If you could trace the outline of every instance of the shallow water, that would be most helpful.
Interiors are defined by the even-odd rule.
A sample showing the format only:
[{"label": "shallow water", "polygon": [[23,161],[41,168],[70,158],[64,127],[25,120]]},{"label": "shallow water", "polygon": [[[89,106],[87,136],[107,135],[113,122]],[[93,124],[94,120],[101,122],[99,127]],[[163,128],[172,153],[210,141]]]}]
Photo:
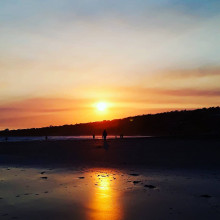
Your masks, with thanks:
[{"label": "shallow water", "polygon": [[[29,141],[43,141],[45,140],[45,136],[26,136],[22,137],[7,137],[7,142],[12,142]],[[54,141],[57,140],[89,140],[93,139],[92,135],[90,136],[48,136],[48,140]],[[124,136],[124,138],[143,138],[150,137],[152,136]],[[120,137],[118,136],[114,136],[110,135],[106,138],[109,139],[115,139]],[[5,142],[6,140],[6,138],[4,137],[0,137],[0,142]],[[99,135],[95,136],[95,139],[102,139],[102,136],[97,136]]]},{"label": "shallow water", "polygon": [[44,168],[12,167],[0,167],[0,219],[84,219],[99,220],[112,219],[110,220],[131,219],[220,219],[220,176],[218,172],[209,170],[203,171],[179,171],[136,169],[87,168],[57,169]]}]

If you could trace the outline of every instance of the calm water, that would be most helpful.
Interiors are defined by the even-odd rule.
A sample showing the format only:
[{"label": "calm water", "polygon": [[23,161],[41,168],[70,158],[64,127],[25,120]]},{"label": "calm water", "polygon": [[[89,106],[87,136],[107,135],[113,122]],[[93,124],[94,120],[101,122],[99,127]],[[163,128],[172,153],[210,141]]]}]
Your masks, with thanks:
[{"label": "calm water", "polygon": [[[120,220],[124,219],[129,220],[136,219],[140,220],[149,219],[174,219],[172,220],[181,219],[210,219],[214,220],[220,219],[220,177],[219,173],[209,171],[205,171],[198,173],[173,171],[129,169],[93,168],[54,169],[46,168],[8,167],[0,167],[0,219],[23,219],[27,220],[31,219],[76,220]],[[201,195],[208,195],[211,197],[201,197]],[[148,185],[155,186],[149,189]]]},{"label": "calm water", "polygon": [[[48,140],[87,140],[92,139],[92,136],[48,136]],[[31,137],[8,137],[8,142],[12,142],[27,141],[40,141],[45,140],[45,136],[40,136],[34,137],[35,136]],[[124,138],[138,138],[149,137],[151,136],[124,136]],[[119,136],[108,136],[108,139],[112,139],[119,138]],[[5,137],[0,137],[0,142],[4,142],[5,141]],[[102,136],[96,136],[96,139],[102,139]]]}]

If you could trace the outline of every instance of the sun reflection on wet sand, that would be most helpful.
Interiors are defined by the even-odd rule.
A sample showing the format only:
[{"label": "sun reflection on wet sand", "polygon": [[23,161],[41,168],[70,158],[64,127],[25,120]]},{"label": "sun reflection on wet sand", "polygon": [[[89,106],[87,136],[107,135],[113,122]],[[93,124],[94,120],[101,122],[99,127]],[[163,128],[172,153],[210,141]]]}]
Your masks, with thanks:
[{"label": "sun reflection on wet sand", "polygon": [[[4,216],[8,219],[37,220],[41,219],[66,220],[89,220],[154,219],[170,219],[174,220],[179,219],[219,219],[219,210],[220,196],[219,183],[220,175],[211,171],[206,173],[195,171],[185,171],[181,174],[177,171],[151,170],[142,170],[138,172],[132,169],[132,173],[128,170],[122,170],[106,168],[85,168],[63,169],[40,169],[23,167],[19,168],[11,167],[0,167],[0,220]],[[148,188],[151,184],[157,188]]]},{"label": "sun reflection on wet sand", "polygon": [[[95,220],[103,220],[105,219],[118,220],[122,219],[122,208],[120,204],[119,197],[120,199],[120,192],[116,190],[113,189],[113,184],[112,180],[115,180],[114,179],[113,175],[108,173],[109,172],[105,170],[105,172],[97,172],[93,173],[94,177],[94,183],[96,187],[94,189],[91,195],[91,201],[89,202],[89,206],[88,219]],[[118,184],[115,181],[114,182],[114,184]]]}]

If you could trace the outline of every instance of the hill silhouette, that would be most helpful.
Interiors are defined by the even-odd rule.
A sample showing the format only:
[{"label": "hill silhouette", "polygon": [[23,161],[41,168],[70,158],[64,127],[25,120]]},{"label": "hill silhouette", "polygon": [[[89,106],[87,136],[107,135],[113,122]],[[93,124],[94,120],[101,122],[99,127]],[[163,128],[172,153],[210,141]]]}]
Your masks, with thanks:
[{"label": "hill silhouette", "polygon": [[109,135],[119,135],[123,133],[125,135],[138,135],[161,136],[180,136],[203,135],[220,135],[220,107],[210,107],[212,108],[207,108],[192,110],[188,110],[167,112],[155,114],[150,114],[131,117],[106,121],[86,123],[77,124],[73,125],[53,126],[38,128],[23,129],[11,130],[6,129],[0,132],[0,136],[58,136],[81,135],[93,135],[91,134],[101,135],[104,129],[107,129]]}]

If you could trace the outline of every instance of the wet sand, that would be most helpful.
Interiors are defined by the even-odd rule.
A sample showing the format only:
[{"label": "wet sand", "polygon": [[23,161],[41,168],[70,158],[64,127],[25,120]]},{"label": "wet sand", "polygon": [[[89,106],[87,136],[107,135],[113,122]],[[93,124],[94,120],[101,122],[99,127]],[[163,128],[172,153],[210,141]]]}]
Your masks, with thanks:
[{"label": "wet sand", "polygon": [[102,140],[70,141],[61,141],[9,143],[0,143],[0,219],[47,219],[105,220],[159,219],[157,220],[169,219],[173,220],[180,219],[220,219],[220,204],[219,139],[184,139],[154,138],[153,139],[109,140],[105,144]]},{"label": "wet sand", "polygon": [[197,171],[175,170],[128,169],[92,168],[73,168],[69,169],[65,168],[59,169],[16,167],[1,167],[0,188],[0,219],[53,219],[57,220],[64,219],[83,219],[100,220],[109,219],[113,220],[126,219],[126,220],[139,219],[220,219],[220,173],[207,171],[201,172]]}]

